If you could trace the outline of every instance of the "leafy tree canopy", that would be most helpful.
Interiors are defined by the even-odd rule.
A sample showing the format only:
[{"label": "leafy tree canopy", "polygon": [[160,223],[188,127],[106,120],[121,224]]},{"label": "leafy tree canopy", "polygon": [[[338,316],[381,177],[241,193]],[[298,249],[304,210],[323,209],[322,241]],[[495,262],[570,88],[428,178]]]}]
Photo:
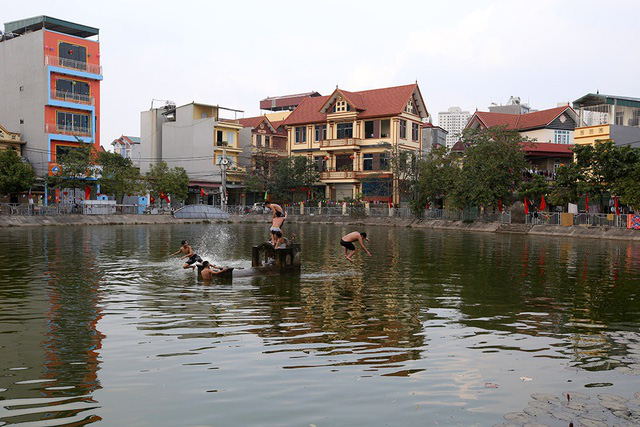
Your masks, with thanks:
[{"label": "leafy tree canopy", "polygon": [[32,187],[35,181],[35,172],[30,164],[23,162],[21,158],[15,150],[11,149],[0,150],[0,194],[10,194],[25,191]]}]

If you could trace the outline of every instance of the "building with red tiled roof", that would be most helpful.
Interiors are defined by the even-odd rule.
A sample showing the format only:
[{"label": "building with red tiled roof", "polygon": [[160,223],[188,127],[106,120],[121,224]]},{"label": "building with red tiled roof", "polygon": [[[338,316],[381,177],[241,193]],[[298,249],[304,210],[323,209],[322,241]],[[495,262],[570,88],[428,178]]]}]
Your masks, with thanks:
[{"label": "building with red tiled roof", "polygon": [[[286,133],[281,125],[282,121],[276,122],[271,122],[267,116],[258,116],[238,120],[243,127],[239,132],[239,145],[242,150],[240,164],[246,167],[250,167],[254,173],[258,173],[264,176],[269,176],[274,162],[281,158],[287,157],[287,140]],[[250,204],[257,200],[254,194],[247,194],[246,202]]]},{"label": "building with red tiled roof", "polygon": [[574,138],[574,131],[579,121],[578,114],[568,105],[522,114],[514,114],[476,111],[469,120],[466,129],[488,128],[496,126],[503,126],[507,129],[517,130],[523,137],[527,137],[538,142],[561,144],[573,144]]},{"label": "building with red tiled roof", "polygon": [[272,97],[268,97],[260,101],[260,109],[263,110],[276,112],[279,111],[293,111],[305,98],[322,96],[317,92],[312,90],[312,92]]},{"label": "building with red tiled roof", "polygon": [[400,203],[401,194],[389,166],[391,152],[397,149],[418,153],[422,148],[422,122],[429,116],[418,86],[415,84],[354,92],[336,88],[331,95],[305,98],[283,123],[287,130],[288,151],[292,155],[306,156],[317,164],[326,198],[336,201],[362,196],[364,200]]}]

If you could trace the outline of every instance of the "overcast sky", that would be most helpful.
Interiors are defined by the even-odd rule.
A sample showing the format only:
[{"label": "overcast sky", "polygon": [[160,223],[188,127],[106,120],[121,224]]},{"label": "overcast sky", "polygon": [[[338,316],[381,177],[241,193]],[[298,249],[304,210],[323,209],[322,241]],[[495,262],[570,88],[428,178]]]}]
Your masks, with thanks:
[{"label": "overcast sky", "polygon": [[138,136],[140,111],[149,109],[153,98],[175,101],[178,105],[194,101],[245,110],[245,118],[259,114],[259,100],[265,97],[316,90],[325,96],[337,86],[354,91],[418,82],[428,109],[437,123],[437,113],[455,105],[469,111],[486,110],[491,102],[504,103],[514,94],[537,109],[549,108],[591,92],[640,97],[640,1],[477,1],[255,1],[146,1],[26,0],[10,2],[3,0],[0,15],[3,23],[32,16],[47,15],[99,28],[104,79],[101,85],[101,144],[106,147],[121,134]]}]

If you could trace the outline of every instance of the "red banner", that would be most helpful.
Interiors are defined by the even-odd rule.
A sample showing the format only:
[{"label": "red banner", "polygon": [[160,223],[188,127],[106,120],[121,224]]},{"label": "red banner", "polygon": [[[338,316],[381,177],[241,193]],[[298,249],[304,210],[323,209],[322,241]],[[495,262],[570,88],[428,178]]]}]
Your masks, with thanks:
[{"label": "red banner", "polygon": [[541,201],[540,208],[541,211],[544,211],[547,207],[547,205],[543,194]]},{"label": "red banner", "polygon": [[585,207],[586,213],[589,213],[589,196],[587,192],[586,194],[585,203]]},{"label": "red banner", "polygon": [[525,215],[527,215],[529,214],[529,210],[527,198],[525,196],[524,201],[524,209]]}]

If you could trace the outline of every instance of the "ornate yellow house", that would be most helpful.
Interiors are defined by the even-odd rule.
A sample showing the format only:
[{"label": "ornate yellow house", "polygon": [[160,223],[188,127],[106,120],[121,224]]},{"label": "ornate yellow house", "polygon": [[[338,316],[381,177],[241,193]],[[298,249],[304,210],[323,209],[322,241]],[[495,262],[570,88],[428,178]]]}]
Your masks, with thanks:
[{"label": "ornate yellow house", "polygon": [[13,149],[20,155],[22,155],[22,147],[27,143],[21,140],[21,136],[20,133],[16,133],[10,132],[1,125],[0,126],[0,150],[7,149]]},{"label": "ornate yellow house", "polygon": [[326,199],[339,201],[360,196],[365,200],[376,202],[400,202],[397,179],[390,164],[392,153],[402,150],[417,153],[421,152],[422,124],[428,113],[417,83],[408,85],[355,92],[336,88],[331,95],[305,98],[283,123],[287,130],[287,150],[293,156],[306,156],[315,163],[320,173],[320,182],[324,187]]}]

